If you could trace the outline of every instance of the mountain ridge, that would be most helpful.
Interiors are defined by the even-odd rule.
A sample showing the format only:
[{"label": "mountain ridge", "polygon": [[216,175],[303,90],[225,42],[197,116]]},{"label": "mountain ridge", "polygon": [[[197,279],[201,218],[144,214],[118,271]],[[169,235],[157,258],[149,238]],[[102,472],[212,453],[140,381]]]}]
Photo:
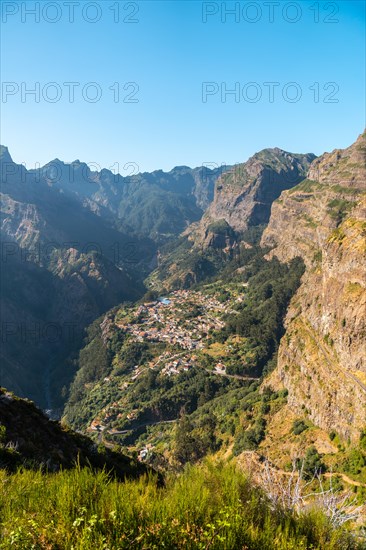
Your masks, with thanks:
[{"label": "mountain ridge", "polygon": [[[98,213],[101,208],[105,216],[109,215],[111,219],[117,218],[124,229],[144,237],[154,235],[155,240],[165,239],[169,234],[176,235],[190,223],[199,218],[212,199],[214,183],[218,177],[230,167],[222,166],[212,169],[207,165],[193,168],[184,165],[173,167],[168,173],[158,169],[151,172],[136,172],[139,166],[135,163],[127,163],[124,168],[133,172],[128,177],[105,168],[93,169],[94,164],[89,165],[78,160],[67,163],[57,158],[39,168],[27,170],[38,180],[44,179],[48,185],[68,194]],[[139,209],[142,205],[147,211],[146,217],[156,215],[169,199],[178,211],[178,216],[169,211],[174,221],[161,229],[156,224],[154,234],[150,225],[140,227],[135,218],[130,215],[131,208]],[[1,146],[6,159],[6,163],[13,163],[7,147]],[[145,202],[146,193],[152,203],[149,207]],[[167,213],[163,208],[163,217],[168,218]]]}]

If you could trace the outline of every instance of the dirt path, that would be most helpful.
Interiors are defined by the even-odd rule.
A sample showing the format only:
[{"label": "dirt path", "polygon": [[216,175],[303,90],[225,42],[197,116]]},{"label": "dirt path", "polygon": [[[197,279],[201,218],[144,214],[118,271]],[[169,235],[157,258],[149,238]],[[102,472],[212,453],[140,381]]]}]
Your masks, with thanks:
[{"label": "dirt path", "polygon": [[[362,487],[366,487],[366,484],[363,483],[352,479],[345,474],[340,472],[326,472],[321,476],[325,478],[337,477],[341,477],[345,483],[347,483],[353,486]],[[288,477],[289,476],[293,475],[292,472],[285,471],[280,468],[276,467],[276,470],[279,472],[283,475]]]},{"label": "dirt path", "polygon": [[351,485],[359,487],[366,487],[366,484],[353,480],[350,478],[345,474],[337,472],[333,472],[331,473],[329,472],[324,474],[323,473],[324,477],[329,478],[335,476],[340,476],[343,480],[345,482]]},{"label": "dirt path", "polygon": [[215,375],[221,376],[229,378],[242,380],[253,381],[257,381],[261,379],[258,377],[252,377],[237,375],[232,375],[222,372],[220,372],[212,370],[205,368],[204,370],[210,374]]}]

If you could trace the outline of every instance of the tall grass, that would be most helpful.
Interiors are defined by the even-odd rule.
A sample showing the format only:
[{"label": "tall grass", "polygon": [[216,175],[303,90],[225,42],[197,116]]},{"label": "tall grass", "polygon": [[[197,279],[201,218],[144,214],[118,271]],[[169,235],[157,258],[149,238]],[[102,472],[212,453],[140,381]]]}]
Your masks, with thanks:
[{"label": "tall grass", "polygon": [[81,467],[55,474],[44,474],[40,472],[20,471],[12,475],[0,471],[0,548],[25,550],[32,549],[108,550],[133,548],[148,550],[172,549],[273,550],[303,550],[308,549],[331,550],[343,550],[361,548],[345,530],[332,530],[321,512],[296,517],[271,508],[264,495],[249,482],[247,478],[232,465],[226,465],[208,460],[203,464],[189,467],[180,475],[169,477],[162,488],[154,476],[145,476],[136,481],[116,482],[104,472],[96,473]]}]

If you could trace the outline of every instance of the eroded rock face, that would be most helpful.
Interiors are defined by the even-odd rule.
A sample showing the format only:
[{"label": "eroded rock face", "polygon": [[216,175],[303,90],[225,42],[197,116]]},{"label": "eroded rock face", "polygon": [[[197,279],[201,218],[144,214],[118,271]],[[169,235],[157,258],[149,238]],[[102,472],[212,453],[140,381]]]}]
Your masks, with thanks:
[{"label": "eroded rock face", "polygon": [[289,405],[297,412],[307,412],[314,423],[327,430],[336,430],[342,437],[356,440],[366,423],[366,273],[365,266],[366,170],[365,166],[366,134],[362,134],[350,148],[327,153],[312,163],[308,179],[290,191],[283,192],[279,200],[274,203],[269,224],[262,237],[262,245],[274,247],[270,255],[275,255],[282,261],[287,261],[296,256],[302,256],[307,266],[300,288],[293,299],[287,315],[286,333],[280,344],[278,366],[266,383],[274,387],[286,387],[289,392]]},{"label": "eroded rock face", "polygon": [[215,188],[214,199],[199,224],[191,227],[186,234],[198,245],[211,246],[212,235],[211,227],[217,224],[226,225],[234,232],[238,234],[243,232],[250,226],[260,225],[268,222],[273,201],[277,198],[283,190],[292,188],[305,178],[308,169],[315,156],[311,154],[301,155],[293,154],[277,148],[273,149],[266,149],[256,154],[245,163],[236,166],[218,179]]}]

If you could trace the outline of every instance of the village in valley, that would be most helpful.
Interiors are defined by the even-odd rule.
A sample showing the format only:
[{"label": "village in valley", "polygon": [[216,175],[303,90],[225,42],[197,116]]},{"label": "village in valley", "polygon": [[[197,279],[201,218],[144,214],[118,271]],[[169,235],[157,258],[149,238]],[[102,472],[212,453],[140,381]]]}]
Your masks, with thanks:
[{"label": "village in valley", "polygon": [[154,301],[140,305],[135,312],[133,317],[129,316],[127,323],[122,319],[116,323],[118,327],[127,333],[132,335],[136,340],[141,342],[146,340],[174,345],[189,351],[201,349],[205,346],[204,339],[208,338],[210,331],[222,329],[224,322],[219,317],[230,312],[227,305],[218,301],[215,297],[205,295],[200,292],[180,290],[174,292],[167,298],[160,298]]},{"label": "village in valley", "polygon": [[[227,374],[224,358],[212,351],[210,342],[213,333],[223,328],[225,324],[224,317],[234,312],[233,305],[243,299],[243,288],[228,299],[220,297],[217,292],[212,290],[208,292],[180,290],[170,293],[168,297],[160,297],[154,300],[142,303],[134,307],[122,306],[115,314],[113,324],[131,343],[155,345],[159,351],[148,361],[135,365],[124,374],[118,385],[119,399],[109,404],[91,424],[88,431],[99,433],[105,443],[109,436],[122,436],[142,425],[161,424],[175,421],[150,422],[141,419],[139,410],[125,403],[124,393],[149,372],[156,373],[161,377],[174,378],[183,373],[195,368],[204,369],[208,374],[232,378],[242,378]],[[104,378],[103,385],[115,384],[114,376]],[[202,358],[210,354],[211,362],[209,367],[203,365]],[[141,450],[146,454],[146,447]],[[230,350],[225,351],[230,354]]]}]

